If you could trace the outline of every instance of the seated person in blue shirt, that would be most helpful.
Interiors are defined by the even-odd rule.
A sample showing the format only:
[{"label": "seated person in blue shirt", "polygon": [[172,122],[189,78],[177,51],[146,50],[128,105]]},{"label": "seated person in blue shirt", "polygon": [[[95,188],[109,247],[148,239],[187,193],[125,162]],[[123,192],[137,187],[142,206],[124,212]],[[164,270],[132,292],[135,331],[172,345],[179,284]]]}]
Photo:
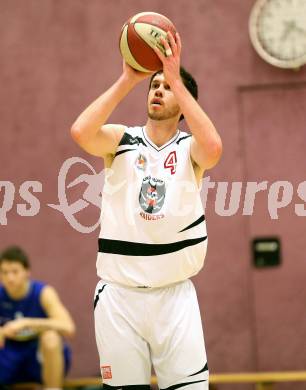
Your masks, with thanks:
[{"label": "seated person in blue shirt", "polygon": [[63,304],[54,288],[46,284],[30,279],[30,265],[26,255],[19,247],[9,247],[0,254],[0,381],[0,385],[7,385],[20,382],[38,382],[43,383],[45,388],[61,389],[65,372],[67,372],[70,362],[70,351],[68,347],[63,341],[62,336],[72,336],[75,332],[75,325],[69,313]]}]

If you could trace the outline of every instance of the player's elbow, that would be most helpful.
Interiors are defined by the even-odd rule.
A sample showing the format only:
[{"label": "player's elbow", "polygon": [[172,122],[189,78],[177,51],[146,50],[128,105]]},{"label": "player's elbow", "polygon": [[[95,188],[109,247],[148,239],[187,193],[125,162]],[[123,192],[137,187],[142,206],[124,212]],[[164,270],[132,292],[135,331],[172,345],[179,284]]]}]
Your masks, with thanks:
[{"label": "player's elbow", "polygon": [[82,130],[78,125],[73,125],[70,130],[71,136],[74,141],[78,144],[81,145],[83,141]]},{"label": "player's elbow", "polygon": [[63,332],[65,337],[72,338],[75,336],[76,332],[76,327],[74,323],[74,322],[70,321],[72,322],[68,321],[70,322],[66,324],[64,332]]},{"label": "player's elbow", "polygon": [[215,141],[213,146],[212,149],[212,153],[213,159],[217,162],[219,161],[222,155],[223,148],[221,139],[218,136],[218,140]]},{"label": "player's elbow", "polygon": [[210,145],[209,146],[207,153],[205,153],[205,161],[204,166],[205,164],[205,169],[210,169],[214,167],[219,161],[222,155],[223,148],[221,139],[219,137],[219,139],[215,141]]}]

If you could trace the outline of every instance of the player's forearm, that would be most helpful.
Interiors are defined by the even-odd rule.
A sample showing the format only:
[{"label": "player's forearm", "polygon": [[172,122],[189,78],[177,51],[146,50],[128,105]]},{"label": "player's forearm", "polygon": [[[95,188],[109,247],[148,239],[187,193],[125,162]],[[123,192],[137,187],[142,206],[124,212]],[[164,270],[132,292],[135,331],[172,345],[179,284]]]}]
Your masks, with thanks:
[{"label": "player's forearm", "polygon": [[82,112],[74,123],[71,129],[72,135],[80,140],[87,141],[96,135],[102,125],[104,125],[111,114],[124,97],[131,91],[136,84],[123,75],[105,92],[92,103]]},{"label": "player's forearm", "polygon": [[212,156],[219,152],[221,147],[221,140],[219,135],[213,124],[207,115],[185,87],[180,79],[171,84],[171,88],[183,113],[185,119],[192,134],[199,145],[201,145],[201,149],[203,149],[203,153],[207,156],[211,155]]},{"label": "player's forearm", "polygon": [[31,329],[38,333],[47,330],[54,330],[65,336],[70,337],[74,335],[75,331],[75,327],[73,323],[74,322],[50,318],[43,319],[37,318],[27,318],[26,321],[26,327]]}]

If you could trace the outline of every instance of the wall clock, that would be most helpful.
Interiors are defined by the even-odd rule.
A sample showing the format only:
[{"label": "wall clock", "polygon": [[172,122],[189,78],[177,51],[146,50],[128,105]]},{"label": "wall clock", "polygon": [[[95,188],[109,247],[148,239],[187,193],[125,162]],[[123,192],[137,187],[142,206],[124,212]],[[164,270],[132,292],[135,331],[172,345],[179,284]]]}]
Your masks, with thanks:
[{"label": "wall clock", "polygon": [[297,69],[306,63],[306,0],[257,0],[252,9],[249,20],[249,30],[251,42],[257,52],[264,60],[273,65],[282,68]]}]

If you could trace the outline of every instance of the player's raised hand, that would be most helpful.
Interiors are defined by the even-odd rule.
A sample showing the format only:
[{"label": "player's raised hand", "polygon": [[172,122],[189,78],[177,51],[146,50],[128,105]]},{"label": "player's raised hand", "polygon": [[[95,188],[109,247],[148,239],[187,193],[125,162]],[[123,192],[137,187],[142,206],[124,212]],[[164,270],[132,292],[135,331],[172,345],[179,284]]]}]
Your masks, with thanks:
[{"label": "player's raised hand", "polygon": [[167,38],[169,39],[160,38],[160,41],[164,47],[165,51],[165,55],[161,50],[156,47],[154,50],[157,55],[161,61],[163,65],[163,72],[166,79],[170,85],[174,81],[180,78],[180,64],[181,50],[182,46],[179,34],[177,32],[174,37],[170,31],[167,31]]}]

